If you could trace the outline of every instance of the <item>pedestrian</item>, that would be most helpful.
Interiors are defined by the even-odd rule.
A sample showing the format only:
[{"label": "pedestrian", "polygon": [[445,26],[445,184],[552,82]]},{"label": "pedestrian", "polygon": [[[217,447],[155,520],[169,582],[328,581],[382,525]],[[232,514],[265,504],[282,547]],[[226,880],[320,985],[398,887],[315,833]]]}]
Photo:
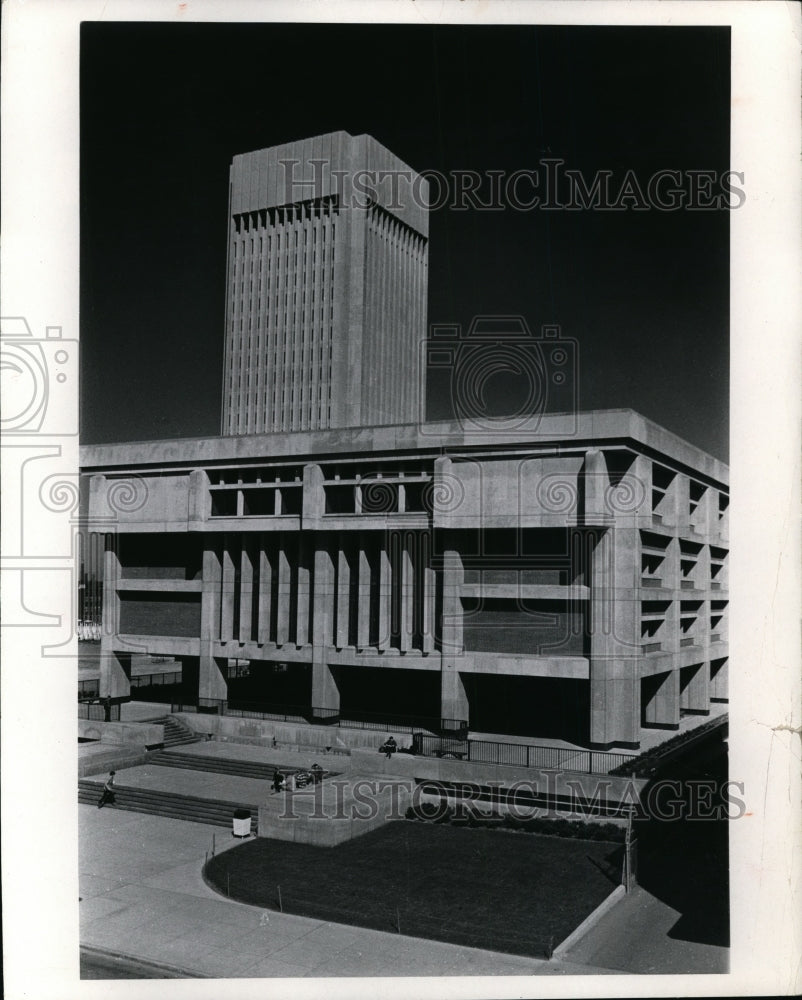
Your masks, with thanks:
[{"label": "pedestrian", "polygon": [[311,769],[313,784],[317,785],[321,782],[323,775],[323,770],[321,766],[317,763],[313,763]]},{"label": "pedestrian", "polygon": [[107,804],[114,804],[116,800],[114,788],[114,780],[116,772],[113,770],[109,772],[109,776],[104,785],[101,797],[97,804],[98,810]]},{"label": "pedestrian", "polygon": [[274,794],[280,792],[284,786],[284,776],[279,770],[275,770],[273,778],[273,790]]}]

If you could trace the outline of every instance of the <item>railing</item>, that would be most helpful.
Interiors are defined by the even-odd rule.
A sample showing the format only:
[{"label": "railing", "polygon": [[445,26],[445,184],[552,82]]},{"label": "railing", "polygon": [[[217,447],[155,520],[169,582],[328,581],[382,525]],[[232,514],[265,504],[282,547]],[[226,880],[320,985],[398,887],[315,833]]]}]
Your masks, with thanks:
[{"label": "railing", "polygon": [[493,741],[434,737],[417,731],[413,736],[413,751],[421,756],[458,758],[469,762],[543,769],[551,769],[581,773],[605,774],[631,759],[631,754],[545,746],[546,745],[508,743]]},{"label": "railing", "polygon": [[131,677],[130,682],[130,688],[135,688],[155,686],[164,686],[180,684],[182,680],[182,671],[175,671],[173,672],[161,672],[157,673],[136,675]]},{"label": "railing", "polygon": [[78,707],[78,718],[93,721],[120,721],[120,703],[106,703],[98,701],[90,702],[79,702]]},{"label": "railing", "polygon": [[434,733],[452,734],[458,738],[463,739],[467,737],[468,729],[468,720],[449,719],[416,715],[389,713],[348,712],[339,714],[339,725],[343,727],[376,731],[391,729],[397,732],[412,733],[420,729],[426,729]]},{"label": "railing", "polygon": [[468,728],[467,720],[393,714],[387,713],[357,713],[342,715],[338,709],[316,706],[254,702],[231,698],[227,700],[221,699],[199,698],[192,700],[176,700],[171,703],[172,711],[181,712],[218,714],[233,717],[292,722],[310,722],[334,725],[341,727],[377,731],[389,730],[411,734],[417,729],[424,727],[431,731],[453,736],[459,739],[467,738]]}]

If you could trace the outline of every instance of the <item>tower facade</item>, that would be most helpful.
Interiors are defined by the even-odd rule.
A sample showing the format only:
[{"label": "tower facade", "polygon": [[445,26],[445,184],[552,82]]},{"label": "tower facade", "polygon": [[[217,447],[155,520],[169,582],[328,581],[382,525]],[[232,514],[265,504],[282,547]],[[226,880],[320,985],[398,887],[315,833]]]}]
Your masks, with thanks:
[{"label": "tower facade", "polygon": [[337,132],[236,156],[230,170],[228,271],[222,426],[224,436],[408,423],[420,416],[424,374],[421,347],[426,335],[428,225],[426,181],[371,137]]}]

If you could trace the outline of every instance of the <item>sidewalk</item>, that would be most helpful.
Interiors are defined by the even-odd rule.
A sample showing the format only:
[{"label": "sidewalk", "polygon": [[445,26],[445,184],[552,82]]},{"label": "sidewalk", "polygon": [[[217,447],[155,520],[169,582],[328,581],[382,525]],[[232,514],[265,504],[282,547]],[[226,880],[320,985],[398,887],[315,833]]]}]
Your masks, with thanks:
[{"label": "sidewalk", "polygon": [[110,955],[121,955],[186,971],[187,976],[229,978],[376,976],[539,975],[611,974],[612,970],[576,964],[574,960],[549,962],[376,931],[270,911],[226,900],[203,883],[201,871],[206,852],[227,850],[239,843],[226,829],[82,804],[79,808],[80,944]]},{"label": "sidewalk", "polygon": [[729,949],[673,936],[674,929],[681,917],[680,913],[639,886],[624,897],[563,956],[574,963],[598,964],[612,971],[639,974],[706,974],[727,973],[729,965]]}]

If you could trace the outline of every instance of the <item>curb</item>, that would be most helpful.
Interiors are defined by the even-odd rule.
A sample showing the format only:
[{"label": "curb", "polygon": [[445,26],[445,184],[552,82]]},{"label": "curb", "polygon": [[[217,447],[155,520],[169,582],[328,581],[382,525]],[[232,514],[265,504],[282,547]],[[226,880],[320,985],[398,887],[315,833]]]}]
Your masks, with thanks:
[{"label": "curb", "polygon": [[182,968],[109,949],[99,947],[80,945],[80,956],[89,959],[95,958],[130,963],[141,968],[164,974],[168,978],[194,979],[199,978],[211,978],[207,974]]},{"label": "curb", "polygon": [[626,893],[624,885],[619,885],[612,891],[609,896],[581,922],[552,952],[552,958],[562,958],[568,950],[572,947],[592,929],[599,921]]}]

